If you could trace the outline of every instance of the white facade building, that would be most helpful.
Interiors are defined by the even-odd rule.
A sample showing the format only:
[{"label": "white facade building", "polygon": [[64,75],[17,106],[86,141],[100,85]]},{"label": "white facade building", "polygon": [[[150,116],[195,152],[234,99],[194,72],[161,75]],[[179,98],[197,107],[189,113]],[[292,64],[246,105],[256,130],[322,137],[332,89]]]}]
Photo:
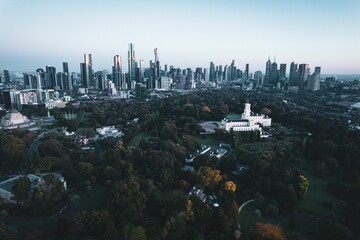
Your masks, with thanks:
[{"label": "white facade building", "polygon": [[225,118],[221,121],[221,127],[227,131],[233,130],[234,131],[262,131],[261,126],[267,127],[271,126],[271,118],[270,118],[263,114],[256,114],[252,112],[251,111],[251,104],[249,103],[245,103],[245,107],[244,111],[241,116],[240,119],[236,119],[232,120]]},{"label": "white facade building", "polygon": [[23,115],[15,109],[10,109],[6,114],[1,120],[1,127],[4,129],[11,129],[28,127],[35,124],[34,122],[30,121],[27,117]]}]

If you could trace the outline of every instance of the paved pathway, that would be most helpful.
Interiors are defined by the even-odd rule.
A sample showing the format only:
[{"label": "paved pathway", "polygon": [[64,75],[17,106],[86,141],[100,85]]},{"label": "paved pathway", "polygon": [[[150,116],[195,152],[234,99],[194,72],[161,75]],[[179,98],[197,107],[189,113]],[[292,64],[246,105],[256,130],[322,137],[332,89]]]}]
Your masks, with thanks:
[{"label": "paved pathway", "polygon": [[251,199],[245,202],[240,206],[238,212],[239,210],[239,215],[241,211],[243,207],[244,207],[249,203],[256,201],[255,199]]}]

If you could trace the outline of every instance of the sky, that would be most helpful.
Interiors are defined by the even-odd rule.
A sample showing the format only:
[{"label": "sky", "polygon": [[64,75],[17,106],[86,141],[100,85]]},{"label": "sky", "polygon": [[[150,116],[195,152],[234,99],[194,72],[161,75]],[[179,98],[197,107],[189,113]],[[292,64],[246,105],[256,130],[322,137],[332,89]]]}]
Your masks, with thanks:
[{"label": "sky", "polygon": [[110,69],[113,64],[113,55],[120,54],[123,60],[123,69],[127,69],[127,57],[128,43],[133,43],[137,60],[144,59],[146,68],[154,57],[154,48],[158,48],[161,65],[167,64],[182,68],[208,67],[211,60],[217,65],[230,64],[233,59],[240,69],[244,69],[246,63],[250,63],[250,72],[265,71],[265,63],[269,57],[279,63],[287,63],[289,67],[291,61],[298,63],[308,63],[312,71],[317,66],[322,66],[322,73],[347,74],[360,74],[360,0],[215,0],[136,0],[132,1],[114,0],[76,0],[0,0],[0,70],[5,69],[12,71],[34,71],[39,67],[43,68],[47,65],[56,66],[58,71],[62,71],[62,62],[68,62],[70,71],[80,72],[80,62],[84,62],[84,53],[91,53],[95,70]]}]

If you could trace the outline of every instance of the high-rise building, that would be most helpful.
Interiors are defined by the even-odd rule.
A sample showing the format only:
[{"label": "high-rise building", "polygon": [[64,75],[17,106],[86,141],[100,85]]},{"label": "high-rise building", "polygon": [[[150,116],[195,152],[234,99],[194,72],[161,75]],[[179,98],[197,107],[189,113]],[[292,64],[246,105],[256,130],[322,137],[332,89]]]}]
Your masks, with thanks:
[{"label": "high-rise building", "polygon": [[249,64],[246,64],[245,71],[245,79],[248,80],[249,78]]},{"label": "high-rise building", "polygon": [[84,54],[84,63],[81,63],[80,65],[81,79],[81,83],[82,87],[86,88],[93,87],[94,85],[94,80],[92,68],[92,58],[91,54]]},{"label": "high-rise building", "polygon": [[10,83],[10,75],[8,70],[4,70],[3,73],[4,71],[4,83],[6,84]]},{"label": "high-rise building", "polygon": [[309,65],[307,64],[300,64],[299,67],[299,80],[298,84],[299,90],[305,90],[306,86],[307,86],[307,82],[310,70]]},{"label": "high-rise building", "polygon": [[266,66],[265,75],[264,84],[269,84],[270,82],[271,65],[270,56],[269,58],[267,62],[266,61]]},{"label": "high-rise building", "polygon": [[56,68],[52,66],[46,66],[46,80],[45,84],[46,88],[53,89],[57,87],[56,74]]},{"label": "high-rise building", "polygon": [[215,70],[215,66],[213,62],[210,62],[209,79],[211,81],[215,81],[216,79]]},{"label": "high-rise building", "polygon": [[68,73],[69,75],[68,63],[67,62],[63,62],[63,71],[64,73]]},{"label": "high-rise building", "polygon": [[145,68],[145,63],[143,59],[142,58],[139,62],[140,68],[140,76],[142,82],[144,78]]},{"label": "high-rise building", "polygon": [[132,43],[129,43],[128,56],[128,87],[130,87],[132,81],[135,81],[136,62],[134,47]]},{"label": "high-rise building", "polygon": [[307,88],[307,90],[314,91],[320,90],[321,71],[321,67],[315,67],[315,70],[313,74],[308,77]]},{"label": "high-rise building", "polygon": [[263,76],[261,71],[256,71],[254,74],[254,79],[256,80],[258,85],[262,85],[262,80]]},{"label": "high-rise building", "polygon": [[277,85],[278,79],[278,69],[277,64],[274,58],[274,62],[271,64],[270,77],[270,81],[269,83],[275,86]]},{"label": "high-rise building", "polygon": [[281,81],[285,81],[286,79],[286,64],[280,64],[279,79]]},{"label": "high-rise building", "polygon": [[298,64],[296,64],[293,62],[291,62],[290,66],[289,83],[290,86],[298,86],[299,77]]},{"label": "high-rise building", "polygon": [[[122,65],[121,56],[117,55],[115,55],[114,58],[114,65],[112,71],[113,69],[113,81],[117,90],[121,90],[122,84]],[[97,74],[98,78],[99,80],[99,74]],[[101,88],[105,89],[104,88],[104,87]]]},{"label": "high-rise building", "polygon": [[160,63],[158,53],[157,48],[154,49],[155,61],[155,77],[158,78],[160,77]]}]

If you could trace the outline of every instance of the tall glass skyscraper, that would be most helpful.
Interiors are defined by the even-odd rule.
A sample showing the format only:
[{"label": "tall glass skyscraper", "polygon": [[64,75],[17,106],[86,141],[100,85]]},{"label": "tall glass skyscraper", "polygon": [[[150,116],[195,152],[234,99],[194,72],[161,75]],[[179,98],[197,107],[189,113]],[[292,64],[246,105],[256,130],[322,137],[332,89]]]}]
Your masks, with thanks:
[{"label": "tall glass skyscraper", "polygon": [[112,71],[113,69],[113,79],[115,86],[117,90],[122,90],[122,84],[123,86],[122,77],[122,63],[121,56],[119,55],[115,55],[114,58],[114,65]]},{"label": "tall glass skyscraper", "polygon": [[91,54],[84,54],[84,63],[83,63],[80,64],[81,78],[82,87],[88,88],[94,86],[94,81],[92,69],[92,58]]},{"label": "tall glass skyscraper", "polygon": [[136,62],[134,47],[132,43],[129,43],[128,58],[128,85],[130,88],[132,80],[133,81],[135,81]]}]

